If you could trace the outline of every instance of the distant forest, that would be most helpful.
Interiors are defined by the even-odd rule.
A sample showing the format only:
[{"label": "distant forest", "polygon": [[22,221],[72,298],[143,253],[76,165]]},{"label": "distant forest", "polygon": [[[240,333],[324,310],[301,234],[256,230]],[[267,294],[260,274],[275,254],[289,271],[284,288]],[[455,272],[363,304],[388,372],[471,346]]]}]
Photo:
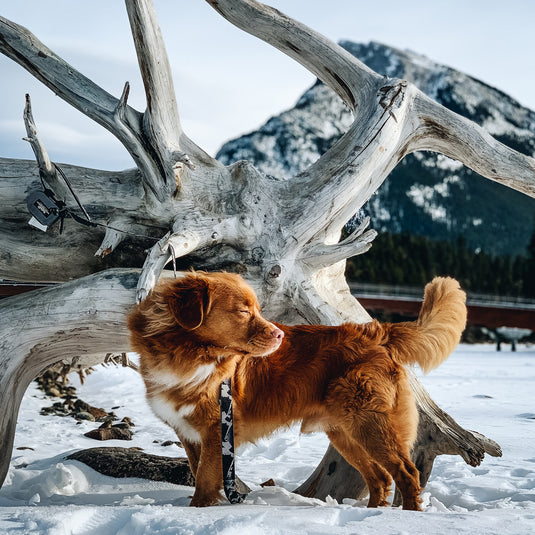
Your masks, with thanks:
[{"label": "distant forest", "polygon": [[456,242],[436,241],[416,235],[380,233],[367,253],[349,259],[347,263],[347,279],[352,281],[423,287],[433,277],[438,275],[452,276],[458,279],[465,290],[477,293],[535,298],[535,230],[534,230],[525,256],[493,256],[482,251],[478,252],[471,251],[461,236]]}]

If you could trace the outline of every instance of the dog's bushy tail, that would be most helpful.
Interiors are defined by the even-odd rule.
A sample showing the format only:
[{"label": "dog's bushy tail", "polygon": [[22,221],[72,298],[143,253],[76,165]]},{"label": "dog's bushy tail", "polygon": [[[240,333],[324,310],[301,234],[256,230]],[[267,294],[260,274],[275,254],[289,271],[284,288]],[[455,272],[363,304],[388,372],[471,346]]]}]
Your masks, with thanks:
[{"label": "dog's bushy tail", "polygon": [[401,362],[407,364],[418,363],[425,374],[445,361],[460,341],[461,335],[466,325],[467,314],[466,303],[466,294],[455,279],[447,277],[437,277],[425,286],[424,298],[418,319],[414,322],[391,324],[390,338],[389,345],[393,344],[397,359]]}]

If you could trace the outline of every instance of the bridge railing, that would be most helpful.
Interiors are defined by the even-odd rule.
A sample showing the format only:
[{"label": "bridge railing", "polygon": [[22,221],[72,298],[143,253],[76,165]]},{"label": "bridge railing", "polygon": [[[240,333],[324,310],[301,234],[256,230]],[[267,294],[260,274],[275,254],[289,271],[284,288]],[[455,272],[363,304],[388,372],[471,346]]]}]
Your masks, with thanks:
[{"label": "bridge railing", "polygon": [[[359,282],[349,282],[351,293],[357,297],[382,297],[396,299],[421,300],[423,296],[423,288],[419,287],[382,284]],[[535,299],[515,296],[504,296],[471,292],[467,292],[467,300],[469,304],[474,305],[479,304],[489,306],[495,305],[506,306],[508,305],[518,307],[535,310]]]}]

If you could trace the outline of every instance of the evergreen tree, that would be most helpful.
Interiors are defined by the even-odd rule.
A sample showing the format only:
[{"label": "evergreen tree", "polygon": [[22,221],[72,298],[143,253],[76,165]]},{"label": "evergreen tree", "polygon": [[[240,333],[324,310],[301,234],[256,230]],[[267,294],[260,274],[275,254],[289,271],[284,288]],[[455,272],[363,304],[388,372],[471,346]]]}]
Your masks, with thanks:
[{"label": "evergreen tree", "polygon": [[527,248],[528,255],[524,277],[524,295],[531,297],[535,297],[535,223],[534,225],[534,229]]},{"label": "evergreen tree", "polygon": [[347,276],[349,281],[369,282],[373,283],[422,287],[435,276],[452,276],[458,279],[465,289],[474,292],[502,295],[535,297],[535,227],[527,251],[529,256],[505,257],[494,257],[482,251],[473,252],[469,249],[466,241],[461,235],[456,242],[437,241],[415,235],[382,233],[376,239],[370,251],[348,261]]}]

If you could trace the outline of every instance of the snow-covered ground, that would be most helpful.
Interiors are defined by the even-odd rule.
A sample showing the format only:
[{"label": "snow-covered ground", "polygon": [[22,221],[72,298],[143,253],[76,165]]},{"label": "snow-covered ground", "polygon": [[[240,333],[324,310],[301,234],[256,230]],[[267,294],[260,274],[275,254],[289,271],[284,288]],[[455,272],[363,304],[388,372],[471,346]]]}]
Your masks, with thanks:
[{"label": "snow-covered ground", "polygon": [[[141,379],[130,369],[100,367],[81,388],[73,376],[79,396],[90,404],[110,410],[113,406],[118,416],[130,416],[136,425],[132,442],[97,442],[82,435],[99,424],[87,422],[78,424],[71,418],[39,415],[40,408],[52,404],[34,385],[29,388],[20,411],[10,471],[0,493],[0,533],[65,535],[212,534],[246,535],[305,534],[488,534],[515,535],[535,533],[535,348],[521,345],[515,354],[506,349],[499,354],[491,345],[462,345],[442,367],[421,379],[435,401],[466,428],[476,430],[497,441],[503,449],[503,458],[486,457],[480,467],[471,468],[458,457],[441,456],[437,459],[429,482],[423,494],[425,513],[407,512],[396,508],[366,509],[366,501],[338,503],[303,498],[290,492],[309,475],[322,457],[328,442],[322,434],[301,436],[295,428],[239,451],[237,473],[253,490],[244,504],[197,509],[187,507],[192,493],[190,488],[135,479],[116,479],[103,476],[82,464],[64,458],[74,450],[98,446],[142,447],[147,453],[184,456],[184,452],[175,445],[163,447],[160,442],[176,439],[172,431],[155,419],[146,405]],[[258,484],[272,477],[279,486],[262,488]]]}]

